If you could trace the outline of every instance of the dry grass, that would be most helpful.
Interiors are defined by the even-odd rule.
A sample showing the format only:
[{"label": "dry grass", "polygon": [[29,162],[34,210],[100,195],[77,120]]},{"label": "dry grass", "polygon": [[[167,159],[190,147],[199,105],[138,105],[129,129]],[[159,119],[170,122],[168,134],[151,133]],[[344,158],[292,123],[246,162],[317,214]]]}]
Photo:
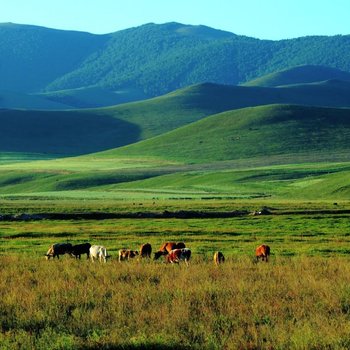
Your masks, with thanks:
[{"label": "dry grass", "polygon": [[247,258],[232,258],[222,266],[216,267],[195,257],[189,267],[150,262],[139,262],[119,263],[113,260],[105,264],[92,264],[86,260],[76,261],[65,257],[58,261],[47,262],[43,259],[11,256],[0,258],[0,349],[182,349],[192,348],[197,349],[348,349],[350,345],[350,263],[344,258],[301,257],[297,258],[275,258],[269,263],[254,264]]}]

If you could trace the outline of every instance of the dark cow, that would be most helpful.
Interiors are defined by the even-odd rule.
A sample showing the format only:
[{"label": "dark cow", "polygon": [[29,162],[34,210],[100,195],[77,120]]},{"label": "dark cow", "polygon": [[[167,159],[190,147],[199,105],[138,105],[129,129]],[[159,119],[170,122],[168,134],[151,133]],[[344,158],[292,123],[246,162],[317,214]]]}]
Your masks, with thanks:
[{"label": "dark cow", "polygon": [[263,262],[265,260],[267,262],[270,255],[270,247],[266,245],[263,244],[256,248],[256,254],[255,252],[256,260],[257,262],[260,258]]},{"label": "dark cow", "polygon": [[151,258],[152,248],[151,244],[147,243],[146,244],[142,244],[140,248],[140,257],[143,258],[148,257],[146,258]]},{"label": "dark cow", "polygon": [[120,250],[119,251],[119,262],[126,260],[129,260],[139,255],[139,252],[134,250],[126,249],[122,249]]},{"label": "dark cow", "polygon": [[48,260],[52,257],[53,258],[57,257],[59,260],[59,255],[70,254],[72,249],[72,244],[68,243],[56,243],[51,246],[45,255],[47,260]]},{"label": "dark cow", "polygon": [[218,265],[224,262],[225,260],[225,258],[222,252],[218,251],[214,253],[214,261],[215,265]]},{"label": "dark cow", "polygon": [[90,250],[91,244],[89,243],[83,243],[81,244],[73,245],[71,251],[71,255],[75,257],[80,259],[81,258],[81,254],[87,254],[87,259],[89,259],[90,255]]},{"label": "dark cow", "polygon": [[160,256],[169,254],[170,251],[176,249],[181,249],[186,247],[184,242],[167,242],[163,244],[162,245],[157,252],[155,252],[154,256],[154,260],[160,259],[159,258]]},{"label": "dark cow", "polygon": [[181,261],[185,261],[185,262],[188,267],[188,261],[190,260],[191,254],[191,250],[187,248],[183,248],[181,249],[177,249],[171,250],[167,256],[166,257],[166,262],[169,263],[178,263]]}]

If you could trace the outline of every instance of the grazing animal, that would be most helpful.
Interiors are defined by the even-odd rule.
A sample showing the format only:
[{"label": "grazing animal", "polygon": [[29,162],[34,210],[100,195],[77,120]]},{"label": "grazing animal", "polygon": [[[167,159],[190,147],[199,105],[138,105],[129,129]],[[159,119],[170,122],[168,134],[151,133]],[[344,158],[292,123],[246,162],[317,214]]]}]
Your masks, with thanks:
[{"label": "grazing animal", "polygon": [[256,260],[257,262],[259,259],[259,258],[263,261],[265,260],[267,262],[270,255],[270,247],[268,245],[264,245],[264,244],[256,248],[256,254],[255,252]]},{"label": "grazing animal", "polygon": [[142,258],[146,258],[144,257],[150,258],[151,256],[152,251],[152,247],[151,244],[147,243],[143,244],[142,244],[140,248],[140,257]]},{"label": "grazing animal", "polygon": [[137,251],[132,250],[128,249],[123,249],[119,250],[119,262],[126,260],[129,260],[139,255],[139,252]]},{"label": "grazing animal", "polygon": [[214,261],[215,265],[218,265],[224,262],[225,260],[225,258],[222,252],[218,251],[214,253]]},{"label": "grazing animal", "polygon": [[59,260],[59,255],[69,254],[71,253],[72,245],[73,244],[67,243],[58,243],[51,245],[51,246],[45,255],[47,260],[48,260],[52,257],[53,258],[57,257]]},{"label": "grazing animal", "polygon": [[90,255],[90,250],[91,244],[89,243],[85,243],[81,244],[73,245],[71,251],[71,255],[75,257],[80,259],[81,258],[81,254],[87,254],[87,259],[89,259]]},{"label": "grazing animal", "polygon": [[154,256],[154,260],[160,259],[159,258],[160,256],[169,254],[170,251],[176,249],[181,249],[186,247],[184,242],[167,242],[163,244],[162,245],[157,252],[155,252]]},{"label": "grazing animal", "polygon": [[191,254],[191,250],[187,248],[183,248],[179,249],[174,249],[170,251],[166,257],[166,262],[169,263],[178,263],[181,261],[185,261],[185,262],[188,267],[188,261],[190,260]]},{"label": "grazing animal", "polygon": [[106,261],[108,257],[106,248],[104,246],[96,245],[92,245],[89,250],[90,254],[91,261],[94,262],[95,260],[95,259],[100,261],[100,262],[104,261],[106,264]]}]

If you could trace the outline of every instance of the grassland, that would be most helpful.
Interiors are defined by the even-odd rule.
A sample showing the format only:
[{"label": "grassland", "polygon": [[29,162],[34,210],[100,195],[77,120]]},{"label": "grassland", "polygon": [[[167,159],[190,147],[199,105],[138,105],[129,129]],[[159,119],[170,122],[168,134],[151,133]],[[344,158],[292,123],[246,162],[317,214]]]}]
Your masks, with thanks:
[{"label": "grassland", "polygon": [[[250,168],[244,163],[234,171],[231,163],[223,163],[221,172],[205,164],[200,168],[184,171],[185,165],[163,165],[163,171],[155,173],[156,163],[149,167],[149,178],[135,178],[129,174],[144,174],[145,169],[126,169],[131,164],[112,162],[112,158],[102,158],[98,162],[104,170],[99,170],[92,158],[74,166],[74,159],[6,164],[1,167],[1,214],[44,213],[85,213],[102,212],[119,213],[188,210],[209,212],[242,210],[253,211],[266,207],[275,214],[231,218],[193,219],[158,219],[58,220],[0,221],[0,343],[2,349],[287,349],[347,349],[349,345],[349,254],[350,234],[348,225],[350,204],[347,186],[349,163],[316,163]],[[193,253],[190,267],[166,265],[161,261],[117,263],[117,251],[125,247],[137,250],[141,243],[150,242],[155,250],[166,240],[184,241]],[[65,255],[58,261],[45,261],[44,255],[52,242],[67,242],[76,243],[87,242],[105,245],[112,258],[105,264],[93,264],[83,259],[79,262]],[[262,242],[273,248],[270,263],[253,264],[254,248]],[[220,250],[226,255],[226,264],[217,269],[210,261],[215,250]],[[97,183],[108,171],[111,183]],[[167,174],[161,173],[174,167],[178,169]],[[78,191],[76,183],[85,184]],[[25,180],[26,172],[34,177]]]},{"label": "grassland", "polygon": [[[1,345],[3,349],[222,349],[347,349],[349,345],[349,266],[346,260],[338,258],[325,260],[318,258],[277,258],[272,264],[254,265],[248,259],[233,259],[219,269],[205,262],[195,262],[188,268],[158,264],[122,264],[111,262],[103,266],[65,260],[51,263],[24,258],[1,257],[2,272],[1,285]],[[17,273],[13,278],[13,267]]]},{"label": "grassland", "polygon": [[[347,349],[350,343],[349,332],[350,325],[349,312],[349,239],[348,216],[328,214],[295,215],[279,213],[281,215],[249,216],[244,218],[187,220],[170,219],[164,220],[149,219],[89,221],[74,220],[56,221],[0,222],[0,237],[2,249],[0,256],[0,324],[1,328],[0,341],[2,349],[257,349]],[[117,250],[123,247],[137,249],[141,243],[150,242],[154,250],[163,242],[171,239],[184,241],[193,252],[190,267],[174,266],[152,261],[117,263]],[[93,264],[83,259],[79,262],[65,255],[58,261],[45,261],[44,254],[51,242],[68,241],[75,243],[86,241],[105,245],[112,258],[105,264]],[[254,248],[263,241],[272,247],[271,262],[255,264],[252,260]],[[223,250],[227,262],[219,268],[213,265],[211,260],[214,250]],[[274,203],[284,210],[300,207],[297,203]],[[304,207],[327,208],[331,204],[305,203]],[[195,205],[216,208],[214,200]],[[350,203],[338,203],[343,207],[349,207]],[[262,205],[260,201],[246,205]],[[228,200],[225,207],[232,209]]]}]

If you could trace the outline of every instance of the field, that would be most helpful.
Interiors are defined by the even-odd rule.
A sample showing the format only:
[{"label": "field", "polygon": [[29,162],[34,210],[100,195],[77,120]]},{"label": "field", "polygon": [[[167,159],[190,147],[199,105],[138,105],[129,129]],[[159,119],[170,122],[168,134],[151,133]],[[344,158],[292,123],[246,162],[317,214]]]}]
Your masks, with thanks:
[{"label": "field", "polygon": [[268,264],[254,264],[247,258],[233,258],[218,269],[210,263],[195,260],[189,268],[182,266],[168,266],[163,264],[134,262],[122,264],[112,261],[102,265],[65,259],[49,263],[31,258],[1,257],[2,276],[1,281],[1,348],[8,349],[219,349],[346,349],[350,346],[349,324],[349,265],[347,259],[335,258],[324,259],[319,257],[275,258]]}]

